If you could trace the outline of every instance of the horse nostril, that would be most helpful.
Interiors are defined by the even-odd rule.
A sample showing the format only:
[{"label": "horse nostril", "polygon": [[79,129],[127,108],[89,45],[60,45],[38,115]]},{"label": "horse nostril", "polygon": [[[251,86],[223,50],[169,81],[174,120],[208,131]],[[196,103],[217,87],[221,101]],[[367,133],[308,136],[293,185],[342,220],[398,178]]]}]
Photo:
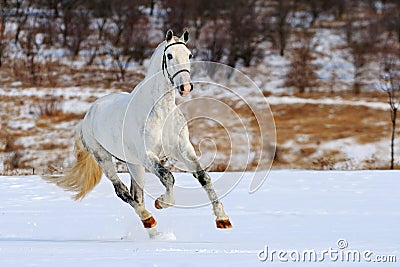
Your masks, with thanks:
[{"label": "horse nostril", "polygon": [[194,90],[193,89],[193,85],[194,84],[190,83],[190,91]]},{"label": "horse nostril", "polygon": [[184,90],[184,85],[183,84],[179,86],[181,87],[179,88],[182,93]]}]

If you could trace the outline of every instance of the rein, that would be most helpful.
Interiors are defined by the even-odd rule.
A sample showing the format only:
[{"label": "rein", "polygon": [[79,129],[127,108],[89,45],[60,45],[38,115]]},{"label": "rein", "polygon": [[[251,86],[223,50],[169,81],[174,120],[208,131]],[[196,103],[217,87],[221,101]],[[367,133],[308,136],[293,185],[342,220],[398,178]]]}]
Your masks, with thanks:
[{"label": "rein", "polygon": [[174,85],[174,81],[173,80],[179,73],[186,72],[190,74],[190,71],[187,69],[182,69],[178,71],[174,74],[171,76],[172,75],[168,72],[168,68],[166,62],[166,57],[165,53],[167,49],[171,46],[175,45],[182,44],[186,46],[187,45],[183,42],[176,42],[171,44],[170,44],[165,47],[163,54],[162,65],[162,69],[164,77],[165,77],[165,71],[167,74],[168,78],[173,86]]}]

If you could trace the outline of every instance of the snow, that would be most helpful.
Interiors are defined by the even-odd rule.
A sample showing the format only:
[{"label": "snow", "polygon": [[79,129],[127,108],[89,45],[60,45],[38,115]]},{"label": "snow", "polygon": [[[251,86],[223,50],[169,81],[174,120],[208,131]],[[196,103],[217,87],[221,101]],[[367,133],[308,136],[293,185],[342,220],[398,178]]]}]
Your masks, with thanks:
[{"label": "snow", "polygon": [[14,120],[16,121],[9,121],[8,124],[8,128],[11,129],[19,129],[25,131],[27,131],[31,129],[36,126],[35,122],[34,122],[30,120],[18,120],[20,121]]},{"label": "snow", "polygon": [[64,113],[69,113],[67,112],[78,114],[84,114],[89,110],[91,103],[89,103],[86,101],[81,100],[77,99],[73,99],[73,100],[64,101],[63,104],[62,108]]},{"label": "snow", "polygon": [[324,97],[326,98],[320,99],[302,98],[293,96],[271,96],[266,98],[268,103],[271,105],[288,104],[309,104],[338,105],[361,106],[374,109],[385,110],[389,110],[390,106],[386,103],[378,102],[371,102],[362,100],[356,101],[358,100],[345,100],[339,97],[335,98],[330,98]]},{"label": "snow", "polygon": [[[312,171],[276,170],[271,172],[263,186],[253,194],[247,193],[253,173],[244,173],[243,180],[222,200],[230,217],[234,228],[227,230],[216,229],[210,206],[195,208],[171,208],[160,211],[154,209],[152,199],[146,196],[147,206],[158,222],[158,229],[162,234],[161,238],[155,240],[149,239],[139,220],[131,208],[116,197],[110,182],[104,178],[91,194],[83,201],[75,202],[70,199],[71,194],[45,182],[37,176],[0,177],[0,266],[100,266],[262,266],[279,264],[278,260],[261,262],[257,254],[267,246],[271,250],[300,250],[313,249],[319,251],[337,247],[337,240],[345,239],[352,250],[371,250],[374,255],[395,255],[399,261],[400,253],[400,232],[398,224],[400,218],[399,171]],[[175,174],[178,187],[193,185],[193,178],[188,174]],[[147,190],[159,185],[154,176],[147,173]],[[345,262],[338,263],[327,260],[312,264],[316,266],[343,266]],[[364,261],[347,264],[353,266],[366,266]],[[126,183],[129,179],[127,174],[118,174]],[[221,173],[210,173],[213,179],[219,177]],[[237,177],[236,173],[226,173],[226,177]]]},{"label": "snow", "polygon": [[0,88],[0,96],[19,97],[30,97],[34,96],[42,98],[51,96],[54,97],[62,97],[66,99],[70,99],[79,96],[80,98],[99,97],[103,96],[111,92],[100,88],[84,87],[75,87],[69,87],[47,88],[36,88],[34,87],[17,90],[10,88]]},{"label": "snow", "polygon": [[[338,170],[342,170],[352,168],[356,166],[360,169],[368,169],[368,162],[375,161],[377,166],[381,166],[383,167],[387,166],[390,161],[390,140],[388,139],[377,142],[373,142],[364,144],[358,144],[355,138],[349,137],[325,142],[319,146],[319,151],[315,155],[316,157],[323,154],[323,151],[330,150],[340,147],[341,151],[345,155],[346,161],[342,162],[336,162],[333,167],[334,169]],[[399,146],[399,141],[395,140],[394,146],[397,147]],[[395,158],[394,162],[398,165],[399,160]]]}]

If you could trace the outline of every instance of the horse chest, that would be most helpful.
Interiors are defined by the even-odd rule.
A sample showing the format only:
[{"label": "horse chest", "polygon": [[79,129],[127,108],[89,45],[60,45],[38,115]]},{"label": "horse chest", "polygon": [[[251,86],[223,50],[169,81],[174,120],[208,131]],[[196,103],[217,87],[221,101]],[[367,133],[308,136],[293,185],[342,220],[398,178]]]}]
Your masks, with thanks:
[{"label": "horse chest", "polygon": [[182,137],[182,132],[187,131],[185,118],[183,116],[180,111],[176,110],[168,113],[167,115],[162,113],[155,113],[150,116],[147,121],[145,129],[145,137],[147,149],[151,150],[159,156],[172,156],[177,153]]}]

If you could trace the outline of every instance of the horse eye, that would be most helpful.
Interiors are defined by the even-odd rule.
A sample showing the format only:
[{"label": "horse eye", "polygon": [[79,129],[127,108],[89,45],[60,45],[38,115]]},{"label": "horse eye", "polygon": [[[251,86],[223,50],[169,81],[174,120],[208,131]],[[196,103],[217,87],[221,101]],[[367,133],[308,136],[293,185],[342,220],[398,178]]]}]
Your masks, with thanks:
[{"label": "horse eye", "polygon": [[193,57],[192,54],[189,54],[189,59],[191,59]]},{"label": "horse eye", "polygon": [[167,58],[170,60],[174,57],[170,54],[167,54]]}]

